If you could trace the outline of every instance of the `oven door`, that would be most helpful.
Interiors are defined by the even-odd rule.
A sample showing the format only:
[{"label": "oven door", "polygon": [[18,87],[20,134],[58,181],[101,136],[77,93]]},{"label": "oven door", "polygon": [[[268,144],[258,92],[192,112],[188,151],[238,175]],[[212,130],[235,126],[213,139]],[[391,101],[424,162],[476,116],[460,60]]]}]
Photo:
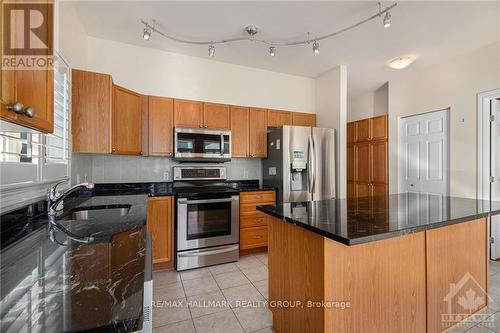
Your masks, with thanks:
[{"label": "oven door", "polygon": [[192,161],[201,160],[209,160],[224,161],[230,160],[231,156],[231,131],[218,131],[199,129],[175,128],[175,154],[174,156],[176,160],[188,160]]},{"label": "oven door", "polygon": [[229,198],[224,198],[200,200],[190,200],[186,198],[179,198],[177,201],[178,208],[177,215],[177,251],[181,251],[201,248],[222,245],[235,244],[239,242],[239,196],[236,195]]}]

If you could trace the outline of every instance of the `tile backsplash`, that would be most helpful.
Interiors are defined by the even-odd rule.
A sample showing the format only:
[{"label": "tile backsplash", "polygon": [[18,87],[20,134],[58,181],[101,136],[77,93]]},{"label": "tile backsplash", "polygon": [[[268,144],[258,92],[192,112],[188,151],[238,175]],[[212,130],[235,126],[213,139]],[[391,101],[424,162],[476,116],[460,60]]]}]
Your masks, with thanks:
[{"label": "tile backsplash", "polygon": [[[91,181],[95,183],[139,182],[147,182],[172,181],[172,167],[180,164],[169,158],[161,157],[126,156],[114,155],[90,154],[73,153],[71,163],[72,183],[77,183],[87,181]],[[229,162],[224,163],[227,169],[227,179],[232,180],[258,179],[262,182],[262,161],[258,159],[234,158]],[[196,164],[191,164],[183,163],[187,166]]]}]

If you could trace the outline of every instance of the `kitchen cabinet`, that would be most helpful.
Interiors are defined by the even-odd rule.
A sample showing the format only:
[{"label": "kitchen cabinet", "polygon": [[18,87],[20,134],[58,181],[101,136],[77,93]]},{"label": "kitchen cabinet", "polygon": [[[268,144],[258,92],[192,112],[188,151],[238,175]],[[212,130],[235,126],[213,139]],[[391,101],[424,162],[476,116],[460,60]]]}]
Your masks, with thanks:
[{"label": "kitchen cabinet", "polygon": [[355,138],[356,142],[363,141],[370,139],[370,119],[364,119],[359,121],[355,122]]},{"label": "kitchen cabinet", "polygon": [[267,157],[267,110],[263,109],[254,108],[250,108],[249,113],[249,151],[250,157],[254,157],[265,158]]},{"label": "kitchen cabinet", "polygon": [[151,96],[147,96],[147,105],[143,108],[148,111],[143,115],[146,117],[147,129],[147,137],[143,135],[143,139],[148,143],[144,147],[143,154],[151,156],[166,156],[168,157],[173,155],[173,136],[174,100],[170,98]]},{"label": "kitchen cabinet", "polygon": [[195,101],[175,99],[174,102],[174,127],[178,127],[199,128],[203,127],[203,102]]},{"label": "kitchen cabinet", "polygon": [[287,111],[275,110],[268,110],[267,119],[267,127],[275,128],[278,127],[285,125],[292,125],[292,112]]},{"label": "kitchen cabinet", "polygon": [[374,117],[370,119],[370,139],[373,140],[386,139],[387,137],[387,115],[383,115],[383,116]]},{"label": "kitchen cabinet", "polygon": [[346,139],[348,144],[356,142],[355,141],[355,122],[351,122],[347,123],[347,137]]},{"label": "kitchen cabinet", "polygon": [[250,111],[248,107],[231,106],[231,131],[232,157],[249,157],[249,113]]},{"label": "kitchen cabinet", "polygon": [[73,69],[72,74],[72,151],[82,153],[111,153],[111,117],[112,95],[112,88],[113,84],[111,75]]},{"label": "kitchen cabinet", "polygon": [[316,127],[316,116],[317,115],[308,113],[292,112],[292,125],[295,126],[301,126]]},{"label": "kitchen cabinet", "polygon": [[147,222],[147,226],[148,230],[151,234],[152,238],[153,267],[154,270],[173,268],[173,196],[160,196],[158,197],[148,197]]},{"label": "kitchen cabinet", "polygon": [[268,215],[257,210],[256,206],[268,204],[274,204],[276,201],[276,196],[275,191],[260,191],[256,192],[240,192],[240,250],[247,250],[265,247],[267,246],[267,225],[269,217]]},{"label": "kitchen cabinet", "polygon": [[[46,69],[37,68],[32,70],[28,69],[7,70],[2,63],[0,69],[0,81],[1,85],[0,106],[0,118],[11,122],[47,133],[52,133],[54,124],[54,70],[48,67],[48,61]],[[38,28],[37,34],[45,36],[50,44],[53,40],[53,23],[51,17],[48,17],[47,23]],[[15,24],[15,28],[10,32],[10,36],[15,39],[22,39],[24,44],[25,33],[24,25],[20,24]],[[52,16],[53,12],[47,9],[47,15]],[[0,45],[3,45],[3,35],[0,39]],[[24,48],[22,56],[28,56]],[[40,2],[39,6],[45,5]],[[49,9],[53,8],[51,3]],[[13,111],[14,107],[18,111]],[[3,10],[1,13],[3,19]]]},{"label": "kitchen cabinet", "polygon": [[142,110],[141,95],[132,91],[116,85],[113,85],[112,120],[112,153],[116,154],[135,155],[141,155],[142,151]]},{"label": "kitchen cabinet", "polygon": [[231,130],[231,114],[229,105],[210,103],[203,103],[203,127],[210,129],[216,129]]}]

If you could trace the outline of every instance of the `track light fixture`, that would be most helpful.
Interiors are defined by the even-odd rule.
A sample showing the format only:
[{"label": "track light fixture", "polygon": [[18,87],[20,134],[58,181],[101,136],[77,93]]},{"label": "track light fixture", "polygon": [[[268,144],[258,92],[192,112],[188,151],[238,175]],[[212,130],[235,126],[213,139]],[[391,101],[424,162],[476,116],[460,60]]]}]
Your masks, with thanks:
[{"label": "track light fixture", "polygon": [[272,45],[269,49],[269,53],[271,57],[274,57],[275,55],[276,48],[273,46]]},{"label": "track light fixture", "polygon": [[156,23],[153,19],[153,25],[143,20],[140,21],[145,27],[143,33],[143,38],[148,41],[151,37],[152,33],[157,33],[166,38],[176,42],[194,45],[209,45],[208,50],[210,58],[215,56],[215,45],[241,41],[250,41],[262,43],[269,46],[269,56],[274,57],[276,53],[276,47],[304,45],[309,45],[313,40],[313,50],[314,54],[319,54],[319,42],[323,40],[331,38],[358,27],[377,18],[383,18],[383,25],[385,29],[391,25],[391,15],[390,10],[397,6],[397,2],[387,7],[382,8],[382,4],[378,1],[378,12],[360,21],[339,30],[323,35],[311,38],[307,32],[307,39],[291,41],[275,41],[263,39],[258,37],[259,29],[253,25],[248,25],[242,29],[247,33],[242,37],[238,37],[215,40],[196,40],[184,39],[173,36],[163,32],[156,28]]}]

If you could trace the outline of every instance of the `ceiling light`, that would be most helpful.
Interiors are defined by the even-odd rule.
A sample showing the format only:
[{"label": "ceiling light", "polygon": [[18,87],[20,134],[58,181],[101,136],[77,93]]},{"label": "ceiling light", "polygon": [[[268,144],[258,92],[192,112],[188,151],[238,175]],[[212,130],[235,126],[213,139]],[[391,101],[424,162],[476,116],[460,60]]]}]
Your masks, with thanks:
[{"label": "ceiling light", "polygon": [[269,53],[271,57],[274,57],[275,55],[276,48],[273,46],[272,45],[269,49]]},{"label": "ceiling light", "polygon": [[319,54],[319,44],[316,40],[313,44],[313,50],[314,54]]},{"label": "ceiling light", "polygon": [[151,36],[152,31],[151,30],[149,27],[145,27],[143,33],[143,37],[145,40],[149,40]]},{"label": "ceiling light", "polygon": [[390,61],[389,60],[388,66],[393,69],[403,69],[412,63],[415,59],[414,57],[406,56],[401,56],[403,57],[398,57]]},{"label": "ceiling light", "polygon": [[389,11],[387,11],[385,15],[383,20],[383,24],[384,28],[386,28],[390,27],[391,23],[391,15]]},{"label": "ceiling light", "polygon": [[214,57],[215,55],[215,47],[214,45],[210,45],[208,49],[209,55],[209,57]]}]

